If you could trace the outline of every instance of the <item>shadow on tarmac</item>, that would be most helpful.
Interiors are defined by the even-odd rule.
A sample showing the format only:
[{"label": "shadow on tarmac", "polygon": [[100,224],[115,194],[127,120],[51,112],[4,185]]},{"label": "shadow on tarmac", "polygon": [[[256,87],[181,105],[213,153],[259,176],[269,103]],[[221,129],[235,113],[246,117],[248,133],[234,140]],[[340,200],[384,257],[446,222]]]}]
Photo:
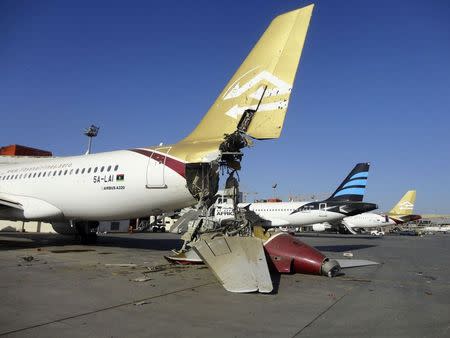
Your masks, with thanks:
[{"label": "shadow on tarmac", "polygon": [[183,242],[177,235],[165,234],[164,237],[159,234],[146,233],[144,238],[141,234],[100,235],[95,243],[91,245],[82,245],[76,237],[72,236],[67,236],[56,234],[19,233],[21,232],[8,233],[0,232],[0,251],[7,250],[45,247],[58,246],[67,246],[74,245],[86,247],[115,247],[167,251],[180,248]]},{"label": "shadow on tarmac", "polygon": [[[88,245],[82,245],[76,237],[57,234],[21,233],[20,232],[8,233],[0,232],[0,251],[7,250],[59,246],[69,246],[73,245],[85,247],[103,248],[110,247],[151,250],[164,251],[168,251],[181,248],[183,242],[178,235],[166,233],[164,234],[143,233],[125,234],[127,233],[117,234],[99,235],[96,243]],[[360,244],[351,244],[347,245],[319,245],[314,247],[319,251],[332,252],[341,252],[364,249],[377,246],[378,245]]]},{"label": "shadow on tarmac", "polygon": [[356,245],[332,245],[318,246],[314,246],[317,250],[321,251],[330,252],[342,252],[358,250],[374,247],[378,246],[376,245],[360,245],[354,244]]}]

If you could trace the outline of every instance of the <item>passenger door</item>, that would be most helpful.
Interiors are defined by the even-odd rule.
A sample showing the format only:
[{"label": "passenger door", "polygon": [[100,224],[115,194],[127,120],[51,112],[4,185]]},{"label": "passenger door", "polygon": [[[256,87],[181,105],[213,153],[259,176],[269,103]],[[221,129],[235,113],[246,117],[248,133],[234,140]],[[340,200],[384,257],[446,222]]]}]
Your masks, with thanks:
[{"label": "passenger door", "polygon": [[[147,178],[146,187],[150,189],[155,189],[167,188],[165,180],[165,168],[166,156],[160,153],[154,152],[149,159],[147,169]],[[163,147],[161,148],[157,148],[156,151],[163,151],[168,153],[170,151],[170,147]]]},{"label": "passenger door", "polygon": [[327,203],[320,203],[319,206],[319,216],[322,217],[326,217],[327,215],[326,211]]}]

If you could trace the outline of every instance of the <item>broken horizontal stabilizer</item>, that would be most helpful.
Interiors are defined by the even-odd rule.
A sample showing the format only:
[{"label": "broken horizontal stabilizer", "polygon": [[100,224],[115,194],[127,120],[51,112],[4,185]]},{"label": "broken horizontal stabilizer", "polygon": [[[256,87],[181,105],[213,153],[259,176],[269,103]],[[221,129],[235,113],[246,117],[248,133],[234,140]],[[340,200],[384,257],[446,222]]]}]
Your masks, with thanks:
[{"label": "broken horizontal stabilizer", "polygon": [[193,244],[193,248],[212,271],[223,285],[227,291],[240,293],[253,292],[270,293],[273,289],[272,283],[261,239],[250,237],[229,237],[217,236],[213,238],[210,236],[205,236]]},{"label": "broken horizontal stabilizer", "polygon": [[367,260],[349,259],[336,259],[336,260],[339,264],[341,268],[341,269],[366,266],[374,265],[378,265],[379,263],[372,261]]}]

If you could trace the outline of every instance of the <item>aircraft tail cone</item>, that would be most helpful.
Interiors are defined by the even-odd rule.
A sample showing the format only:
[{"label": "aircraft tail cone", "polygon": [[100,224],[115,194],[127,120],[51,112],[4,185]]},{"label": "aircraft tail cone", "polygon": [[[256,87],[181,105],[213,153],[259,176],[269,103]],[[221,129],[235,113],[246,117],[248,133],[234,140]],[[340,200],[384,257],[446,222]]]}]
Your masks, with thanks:
[{"label": "aircraft tail cone", "polygon": [[333,259],[327,259],[329,258],[325,259],[323,263],[322,262],[321,271],[322,275],[327,276],[331,278],[336,276],[340,273],[341,269],[341,267],[337,261]]}]

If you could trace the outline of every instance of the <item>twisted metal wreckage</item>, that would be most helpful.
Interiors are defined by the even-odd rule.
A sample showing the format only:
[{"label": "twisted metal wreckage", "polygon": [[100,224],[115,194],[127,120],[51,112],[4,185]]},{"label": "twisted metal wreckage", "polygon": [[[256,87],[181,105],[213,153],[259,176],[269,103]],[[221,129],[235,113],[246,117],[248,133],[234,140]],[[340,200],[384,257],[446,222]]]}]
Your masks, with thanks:
[{"label": "twisted metal wreckage", "polygon": [[[193,224],[182,237],[184,243],[180,251],[175,251],[175,255],[166,257],[171,263],[192,264],[205,262],[226,289],[231,292],[252,292],[271,293],[273,289],[269,266],[278,273],[300,273],[321,275],[333,277],[341,273],[341,268],[371,265],[378,263],[365,260],[343,260],[329,259],[319,251],[287,233],[280,231],[269,231],[265,226],[265,221],[252,211],[238,207],[239,181],[235,176],[240,169],[243,156],[242,149],[251,146],[252,142],[246,132],[259,108],[267,88],[267,85],[263,91],[256,109],[247,109],[243,114],[234,133],[225,136],[225,140],[220,146],[220,156],[217,161],[213,161],[190,172],[190,191],[199,201],[188,217]],[[220,172],[226,172],[228,176],[225,185],[224,194],[233,200],[233,218],[220,221],[214,218],[212,210],[218,189]]]}]

